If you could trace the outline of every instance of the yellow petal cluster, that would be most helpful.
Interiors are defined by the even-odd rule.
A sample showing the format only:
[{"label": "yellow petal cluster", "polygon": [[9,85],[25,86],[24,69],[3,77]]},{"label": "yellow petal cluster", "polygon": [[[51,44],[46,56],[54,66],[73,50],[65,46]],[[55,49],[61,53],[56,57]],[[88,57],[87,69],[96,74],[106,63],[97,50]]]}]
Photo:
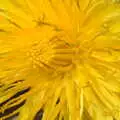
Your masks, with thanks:
[{"label": "yellow petal cluster", "polygon": [[1,0],[0,3],[0,120],[6,120],[11,119],[17,116],[17,120],[33,120],[37,119],[42,120],[120,120],[120,0]]}]

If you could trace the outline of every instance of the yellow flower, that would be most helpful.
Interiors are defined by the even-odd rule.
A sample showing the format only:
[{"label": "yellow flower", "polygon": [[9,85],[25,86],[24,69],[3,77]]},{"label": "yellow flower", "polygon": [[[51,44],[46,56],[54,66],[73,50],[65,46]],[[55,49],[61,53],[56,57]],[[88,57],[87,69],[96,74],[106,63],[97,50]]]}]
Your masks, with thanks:
[{"label": "yellow flower", "polygon": [[34,120],[39,115],[39,119],[46,120],[120,120],[120,1],[118,0],[1,0],[0,3],[0,120],[6,120],[16,115],[18,116],[17,120]]}]

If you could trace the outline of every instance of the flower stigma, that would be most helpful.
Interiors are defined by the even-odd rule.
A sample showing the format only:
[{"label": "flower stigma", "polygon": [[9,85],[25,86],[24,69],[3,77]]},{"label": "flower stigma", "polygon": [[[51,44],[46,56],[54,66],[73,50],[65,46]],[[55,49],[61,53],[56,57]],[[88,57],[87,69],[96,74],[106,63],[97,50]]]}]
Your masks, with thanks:
[{"label": "flower stigma", "polygon": [[78,59],[78,55],[79,55],[78,53],[79,49],[76,45],[72,44],[71,44],[67,42],[62,38],[60,38],[56,36],[48,40],[43,40],[35,42],[32,46],[31,50],[29,51],[29,55],[33,64],[34,67],[42,68],[44,70],[50,72],[55,70],[56,71],[61,72],[65,72],[69,70],[74,67],[74,64],[77,59]]}]

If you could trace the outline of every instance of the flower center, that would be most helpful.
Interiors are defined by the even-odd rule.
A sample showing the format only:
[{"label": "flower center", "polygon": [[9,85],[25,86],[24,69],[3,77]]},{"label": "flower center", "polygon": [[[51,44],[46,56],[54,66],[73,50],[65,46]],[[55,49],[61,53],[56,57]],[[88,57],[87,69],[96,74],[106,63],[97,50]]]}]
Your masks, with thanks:
[{"label": "flower center", "polygon": [[30,53],[30,57],[34,66],[37,67],[39,67],[45,70],[50,71],[55,70],[64,72],[69,70],[73,65],[73,58],[75,55],[75,49],[74,47],[63,40],[56,37],[51,38],[53,39],[47,40],[42,40],[34,44],[33,44],[32,48],[29,53]]}]

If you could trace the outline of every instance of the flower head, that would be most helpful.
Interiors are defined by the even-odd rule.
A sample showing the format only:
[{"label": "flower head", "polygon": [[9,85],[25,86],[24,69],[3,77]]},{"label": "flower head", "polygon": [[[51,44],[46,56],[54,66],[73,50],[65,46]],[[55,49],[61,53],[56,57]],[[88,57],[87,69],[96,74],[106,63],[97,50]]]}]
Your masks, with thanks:
[{"label": "flower head", "polygon": [[34,120],[39,115],[39,119],[46,120],[120,120],[120,53],[120,0],[5,0],[0,2],[0,119],[5,120],[14,116],[17,115],[19,120]]}]

